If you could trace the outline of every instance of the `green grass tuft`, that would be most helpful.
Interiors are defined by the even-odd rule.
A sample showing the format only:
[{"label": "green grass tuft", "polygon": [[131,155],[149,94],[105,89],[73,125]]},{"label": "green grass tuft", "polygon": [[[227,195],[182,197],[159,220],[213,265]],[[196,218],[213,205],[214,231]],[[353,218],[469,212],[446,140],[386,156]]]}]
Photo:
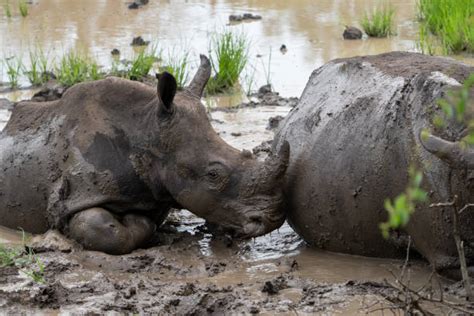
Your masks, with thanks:
[{"label": "green grass tuft", "polygon": [[463,52],[474,53],[474,1],[470,0],[418,0],[418,12],[420,20],[420,46],[423,52],[434,54],[432,46],[441,46],[444,54],[450,54]]},{"label": "green grass tuft", "polygon": [[163,67],[160,67],[160,71],[166,71],[172,74],[176,78],[178,89],[183,89],[187,83],[189,79],[189,60],[190,52],[185,50],[183,54],[179,54],[174,51],[168,52],[168,56],[166,61]]},{"label": "green grass tuft", "polygon": [[11,18],[12,16],[12,14],[10,4],[8,0],[4,6],[4,8],[5,14],[7,18]]},{"label": "green grass tuft", "polygon": [[50,78],[49,72],[49,63],[48,59],[44,54],[43,50],[38,50],[34,51],[30,51],[29,55],[30,63],[30,69],[24,70],[23,74],[27,77],[30,83],[35,86],[40,85],[47,82]]},{"label": "green grass tuft", "polygon": [[4,63],[7,68],[7,74],[9,81],[10,86],[13,90],[14,89],[19,87],[19,77],[23,68],[23,66],[21,58],[12,57],[10,58],[5,58]]},{"label": "green grass tuft", "polygon": [[212,94],[229,91],[239,82],[239,78],[241,74],[248,62],[248,52],[249,42],[247,38],[244,34],[237,34],[230,31],[225,31],[222,33],[215,35],[211,41],[210,48],[210,61],[215,74],[208,82],[206,89],[208,93]]},{"label": "green grass tuft", "polygon": [[156,47],[149,50],[149,51],[145,50],[141,50],[134,58],[131,62],[130,67],[126,71],[125,77],[131,80],[139,80],[147,76],[150,72],[155,62],[160,59],[156,51]]},{"label": "green grass tuft", "polygon": [[26,17],[28,14],[28,5],[25,0],[20,0],[19,3],[19,10],[22,17]]},{"label": "green grass tuft", "polygon": [[26,246],[25,234],[23,231],[23,246],[8,246],[0,243],[0,268],[9,267],[16,267],[22,272],[29,277],[36,283],[45,283],[44,275],[45,271],[45,267],[43,262],[39,259],[31,248]]},{"label": "green grass tuft", "polygon": [[371,37],[386,37],[395,34],[393,27],[393,20],[395,12],[394,8],[387,4],[380,7],[374,9],[371,15],[366,12],[363,18],[360,23],[366,34]]},{"label": "green grass tuft", "polygon": [[55,72],[58,82],[66,86],[71,86],[77,83],[86,81],[97,80],[103,78],[103,74],[99,72],[99,68],[97,64],[94,60],[87,56],[82,55],[74,52],[69,52],[68,54],[64,55],[61,59],[59,64],[56,68]]}]

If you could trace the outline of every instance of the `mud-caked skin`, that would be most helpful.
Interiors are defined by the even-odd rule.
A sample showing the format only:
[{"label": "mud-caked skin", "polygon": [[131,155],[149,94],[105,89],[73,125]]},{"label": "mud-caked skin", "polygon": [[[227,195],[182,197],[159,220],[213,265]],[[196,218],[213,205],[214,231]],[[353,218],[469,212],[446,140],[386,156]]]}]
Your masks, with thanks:
[{"label": "mud-caked skin", "polygon": [[24,101],[17,105],[10,120],[0,135],[0,225],[40,234],[51,228],[56,228],[83,244],[86,248],[116,254],[127,253],[146,242],[166,216],[171,207],[182,207],[243,237],[257,236],[278,228],[283,222],[281,180],[288,162],[289,148],[285,144],[278,155],[273,155],[264,162],[258,162],[249,152],[236,150],[224,142],[212,128],[200,98],[210,75],[210,65],[207,57],[201,56],[201,65],[189,87],[176,94],[176,82],[172,75],[164,73],[160,76],[157,90],[141,83],[115,78],[74,85],[57,101],[40,103]]},{"label": "mud-caked skin", "polygon": [[[474,72],[474,68],[451,60],[410,53],[393,52],[381,55],[335,60],[314,71],[298,104],[281,124],[275,143],[276,149],[288,140],[292,149],[286,179],[285,189],[288,200],[288,219],[293,228],[310,244],[328,250],[362,255],[392,257],[405,255],[407,243],[397,243],[393,236],[388,240],[383,239],[378,225],[388,218],[383,202],[405,191],[409,179],[408,170],[411,165],[424,172],[422,186],[429,194],[429,202],[418,205],[405,230],[412,238],[414,246],[439,271],[447,273],[459,271],[458,255],[453,236],[452,212],[450,208],[429,208],[429,203],[448,202],[458,195],[458,207],[474,202],[474,148],[459,146],[458,142],[467,132],[466,126],[451,120],[442,128],[434,128],[433,119],[442,113],[435,101],[448,90],[458,88],[469,75]],[[474,209],[460,213],[460,231],[469,265],[474,267]],[[467,107],[467,120],[473,117],[474,106],[471,102]],[[429,132],[420,137],[424,129]]]}]

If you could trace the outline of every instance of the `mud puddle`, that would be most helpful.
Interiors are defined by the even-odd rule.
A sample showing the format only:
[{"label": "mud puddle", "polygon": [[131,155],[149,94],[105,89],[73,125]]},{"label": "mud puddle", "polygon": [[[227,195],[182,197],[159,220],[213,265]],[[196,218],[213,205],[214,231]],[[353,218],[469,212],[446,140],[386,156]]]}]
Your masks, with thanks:
[{"label": "mud puddle", "polygon": [[[131,58],[135,51],[130,45],[133,37],[140,36],[163,51],[163,58],[187,50],[191,51],[191,67],[197,67],[199,53],[208,53],[210,39],[215,32],[226,28],[247,34],[251,44],[249,48],[250,64],[241,81],[243,87],[256,89],[270,79],[276,90],[287,96],[300,96],[311,72],[329,60],[336,58],[375,54],[394,50],[417,51],[418,29],[416,18],[416,0],[390,0],[396,11],[396,36],[384,39],[366,39],[358,41],[346,41],[341,38],[345,25],[360,26],[359,21],[367,10],[371,10],[379,4],[380,0],[326,0],[262,1],[236,0],[214,1],[181,0],[173,1],[160,0],[152,1],[136,10],[127,9],[130,1],[103,0],[99,1],[33,0],[26,18],[22,18],[15,3],[10,2],[12,17],[6,19],[4,10],[7,0],[0,0],[0,59],[17,56],[28,66],[29,62],[28,52],[40,47],[46,54],[51,64],[59,61],[60,56],[71,50],[84,51],[97,59],[104,68],[110,69],[112,63],[111,50],[116,47],[121,53],[120,58]],[[229,15],[241,15],[245,13],[262,16],[263,19],[229,25]],[[8,81],[3,62],[0,66],[0,81]],[[28,85],[26,79],[22,77],[20,84]],[[234,100],[233,105],[241,102]]]},{"label": "mud puddle", "polygon": [[[385,304],[382,295],[390,295],[390,289],[377,282],[392,278],[389,270],[399,271],[403,261],[365,258],[317,251],[306,247],[287,224],[271,234],[248,241],[231,241],[208,234],[201,227],[204,222],[186,211],[175,211],[159,233],[160,245],[147,249],[138,250],[126,256],[111,256],[96,252],[83,251],[53,232],[37,238],[33,244],[39,252],[36,257],[45,265],[44,284],[35,283],[16,270],[4,270],[0,279],[0,311],[9,312],[78,313],[91,312],[102,313],[111,311],[137,313],[200,314],[242,314],[259,313],[263,315],[281,314],[286,315],[300,314],[307,315],[316,313],[353,315],[366,313],[373,303]],[[411,266],[413,284],[422,285],[428,277],[430,271],[422,262],[414,262]],[[51,251],[56,247],[63,251]]]}]

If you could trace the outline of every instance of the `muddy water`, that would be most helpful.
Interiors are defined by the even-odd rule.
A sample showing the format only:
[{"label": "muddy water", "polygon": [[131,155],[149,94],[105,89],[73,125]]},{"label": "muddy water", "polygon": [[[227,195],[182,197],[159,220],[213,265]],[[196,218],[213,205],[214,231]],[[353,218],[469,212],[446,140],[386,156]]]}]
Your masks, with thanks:
[{"label": "muddy water", "polygon": [[[70,1],[66,0],[34,0],[27,18],[22,18],[12,1],[13,18],[7,19],[3,11],[6,0],[0,0],[0,58],[19,56],[27,62],[28,50],[38,47],[49,53],[49,58],[56,61],[61,54],[72,49],[85,51],[97,58],[103,67],[111,67],[110,51],[117,47],[122,53],[122,58],[132,56],[133,50],[130,45],[132,38],[139,35],[162,48],[165,59],[169,53],[178,54],[186,46],[192,53],[192,63],[196,66],[198,53],[207,53],[211,34],[226,27],[229,15],[248,12],[263,16],[262,20],[227,26],[236,31],[247,34],[251,42],[249,50],[251,61],[241,86],[247,87],[253,81],[253,89],[265,83],[268,72],[275,89],[285,96],[299,96],[312,70],[331,59],[359,55],[374,54],[395,50],[416,51],[417,29],[415,0],[390,0],[396,10],[396,36],[386,39],[367,39],[360,41],[344,41],[341,36],[345,25],[359,26],[358,22],[366,10],[371,10],[380,0],[304,0],[282,1],[265,0],[261,1],[237,0],[215,1],[180,0],[174,1],[156,0],[137,10],[127,10],[127,1],[103,0]],[[6,70],[1,68],[3,81],[7,81]],[[282,44],[287,46],[286,54],[279,51]]]}]

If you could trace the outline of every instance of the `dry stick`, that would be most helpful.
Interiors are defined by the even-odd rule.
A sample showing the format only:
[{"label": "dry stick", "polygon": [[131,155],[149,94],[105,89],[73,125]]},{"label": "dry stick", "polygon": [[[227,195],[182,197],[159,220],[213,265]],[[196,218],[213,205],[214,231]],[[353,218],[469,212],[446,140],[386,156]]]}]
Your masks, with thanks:
[{"label": "dry stick", "polygon": [[465,205],[459,212],[458,210],[457,203],[458,197],[456,194],[452,202],[432,204],[431,203],[430,207],[445,207],[450,206],[452,210],[453,218],[453,235],[457,249],[459,257],[462,277],[467,298],[470,302],[473,298],[472,294],[472,290],[468,273],[465,255],[464,251],[463,242],[460,237],[458,225],[459,225],[459,220],[458,215],[472,204]]},{"label": "dry stick", "polygon": [[[464,306],[466,305],[452,302],[439,298],[439,299],[427,297],[423,295],[418,290],[414,290],[410,288],[405,284],[402,281],[396,282],[401,286],[399,287],[385,280],[385,281],[390,287],[403,294],[407,292],[414,296],[412,299],[416,303],[421,300],[423,301],[441,304],[446,306],[452,309],[468,314],[473,314],[472,309],[465,309]],[[395,279],[396,278],[395,274],[391,271],[389,271]]]}]

